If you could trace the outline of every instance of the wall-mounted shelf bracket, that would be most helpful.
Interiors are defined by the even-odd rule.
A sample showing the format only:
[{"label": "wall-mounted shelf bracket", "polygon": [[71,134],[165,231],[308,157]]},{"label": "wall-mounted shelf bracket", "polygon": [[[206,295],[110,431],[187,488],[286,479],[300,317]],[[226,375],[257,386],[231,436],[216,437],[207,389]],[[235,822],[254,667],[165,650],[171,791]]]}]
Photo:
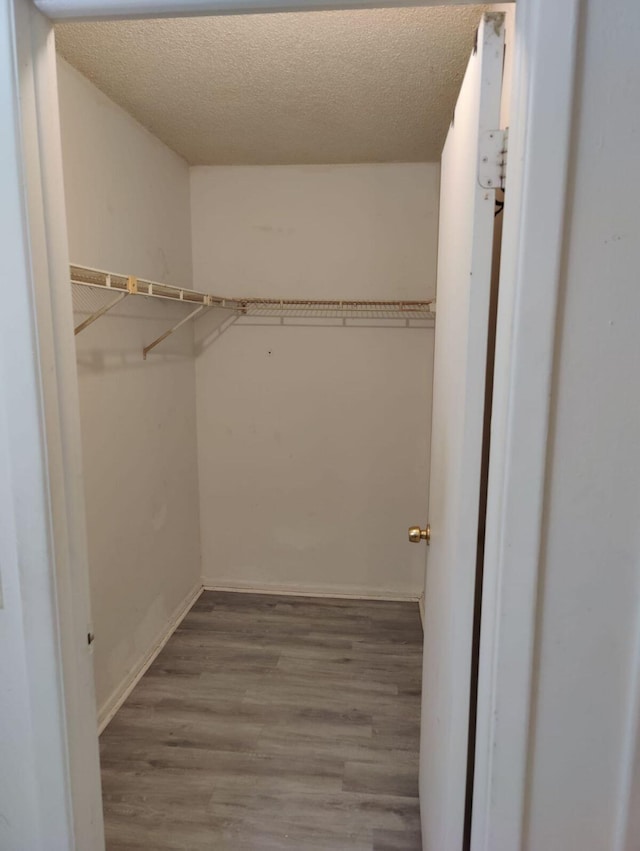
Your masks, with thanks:
[{"label": "wall-mounted shelf bracket", "polygon": [[165,332],[159,337],[147,346],[143,348],[143,359],[146,359],[149,352],[189,321],[193,319],[209,307],[211,304],[210,302],[201,305]]},{"label": "wall-mounted shelf bracket", "polygon": [[74,328],[74,334],[77,335],[120,302],[129,294],[129,290],[124,292],[120,292],[116,298],[99,309],[92,314],[86,319]]}]

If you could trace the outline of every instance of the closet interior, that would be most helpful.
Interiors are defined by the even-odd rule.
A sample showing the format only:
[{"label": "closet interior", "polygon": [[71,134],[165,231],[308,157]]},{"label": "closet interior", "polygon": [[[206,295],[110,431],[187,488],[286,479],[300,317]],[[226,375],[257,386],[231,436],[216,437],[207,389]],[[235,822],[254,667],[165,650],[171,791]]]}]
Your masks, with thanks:
[{"label": "closet interior", "polygon": [[[417,769],[421,649],[420,608],[425,582],[425,550],[407,544],[407,525],[427,517],[439,194],[439,156],[483,7],[464,6],[65,24],[55,27],[70,269],[81,414],[98,728],[103,737],[103,776],[108,847],[170,847],[178,816],[148,843],[154,812],[163,809],[144,772],[160,773],[172,745],[213,751],[205,811],[215,814],[218,845],[192,812],[188,848],[418,848]],[[232,757],[275,760],[289,738],[301,740],[300,764],[317,756],[316,785],[305,787],[303,831],[294,811],[287,814],[291,840],[280,823],[267,840],[246,839],[229,787],[240,793]],[[306,668],[319,688],[323,675],[336,703],[324,705],[317,694],[295,714],[273,715],[279,699],[291,710]],[[158,728],[157,750],[113,757],[118,740],[137,741],[133,731],[154,723],[167,710],[169,728]],[[286,797],[304,773],[273,766],[270,782]],[[337,791],[349,795],[350,818],[336,817],[335,836],[326,819],[340,803]],[[381,805],[373,827],[356,816],[369,795]],[[323,756],[318,730],[325,725],[342,753]],[[320,790],[329,797],[318,823],[305,805]],[[264,728],[281,737],[264,756],[257,733]],[[188,693],[208,722],[190,727]],[[170,693],[170,665],[182,691]],[[253,777],[258,797],[272,793]],[[204,787],[184,781],[196,798]],[[167,783],[181,782],[173,765]]]}]

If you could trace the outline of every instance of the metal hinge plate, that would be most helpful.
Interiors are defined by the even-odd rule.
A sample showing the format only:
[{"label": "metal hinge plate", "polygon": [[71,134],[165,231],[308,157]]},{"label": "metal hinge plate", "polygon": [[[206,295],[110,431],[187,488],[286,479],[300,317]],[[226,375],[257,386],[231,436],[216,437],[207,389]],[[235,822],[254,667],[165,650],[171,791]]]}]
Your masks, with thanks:
[{"label": "metal hinge plate", "polygon": [[508,129],[502,130],[491,130],[481,133],[479,143],[478,181],[481,187],[488,189],[505,188],[505,184],[507,157]]}]

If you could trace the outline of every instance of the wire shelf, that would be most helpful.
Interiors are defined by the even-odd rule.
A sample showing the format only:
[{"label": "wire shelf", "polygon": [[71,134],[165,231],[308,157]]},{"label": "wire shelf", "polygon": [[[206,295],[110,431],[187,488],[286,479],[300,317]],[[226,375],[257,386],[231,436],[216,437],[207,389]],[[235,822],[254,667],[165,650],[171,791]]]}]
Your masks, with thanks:
[{"label": "wire shelf", "polygon": [[319,300],[306,300],[263,298],[230,298],[138,278],[134,276],[114,273],[73,264],[70,268],[70,279],[73,293],[74,311],[88,317],[75,328],[75,334],[79,333],[126,298],[133,296],[174,301],[193,307],[191,311],[143,350],[143,357],[181,326],[212,308],[230,310],[238,316],[289,319],[301,319],[388,320],[392,321],[403,320],[408,326],[411,320],[434,320],[436,303],[432,300],[420,301],[331,299]]},{"label": "wire shelf", "polygon": [[246,302],[245,315],[258,317],[297,318],[331,318],[403,320],[414,319],[433,319],[434,315],[430,302],[418,303],[394,302],[337,302],[333,301],[297,302],[292,301],[274,303],[270,301],[251,300]]}]

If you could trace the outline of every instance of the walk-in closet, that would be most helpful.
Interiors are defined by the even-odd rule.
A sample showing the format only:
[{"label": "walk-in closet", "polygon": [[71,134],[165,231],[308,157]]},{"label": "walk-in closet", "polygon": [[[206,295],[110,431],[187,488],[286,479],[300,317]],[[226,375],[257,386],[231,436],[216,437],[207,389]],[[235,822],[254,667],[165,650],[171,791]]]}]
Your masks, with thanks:
[{"label": "walk-in closet", "polygon": [[[430,765],[467,771],[469,694],[475,638],[475,557],[486,455],[486,421],[499,240],[507,145],[508,67],[513,8],[464,5],[58,23],[55,30],[69,272],[79,397],[91,617],[87,632],[93,660],[107,849],[390,851],[422,848],[419,779],[428,786]],[[438,579],[438,560],[470,566],[464,580]],[[433,799],[433,813],[466,808],[463,783],[454,802]],[[470,530],[469,545],[441,542],[464,521]],[[448,653],[458,658],[464,645],[465,663],[449,677]],[[465,628],[460,639],[449,604],[453,597]],[[439,283],[448,274],[465,285],[448,290]],[[439,636],[422,645],[430,624]],[[423,663],[430,693],[421,692]]]}]

